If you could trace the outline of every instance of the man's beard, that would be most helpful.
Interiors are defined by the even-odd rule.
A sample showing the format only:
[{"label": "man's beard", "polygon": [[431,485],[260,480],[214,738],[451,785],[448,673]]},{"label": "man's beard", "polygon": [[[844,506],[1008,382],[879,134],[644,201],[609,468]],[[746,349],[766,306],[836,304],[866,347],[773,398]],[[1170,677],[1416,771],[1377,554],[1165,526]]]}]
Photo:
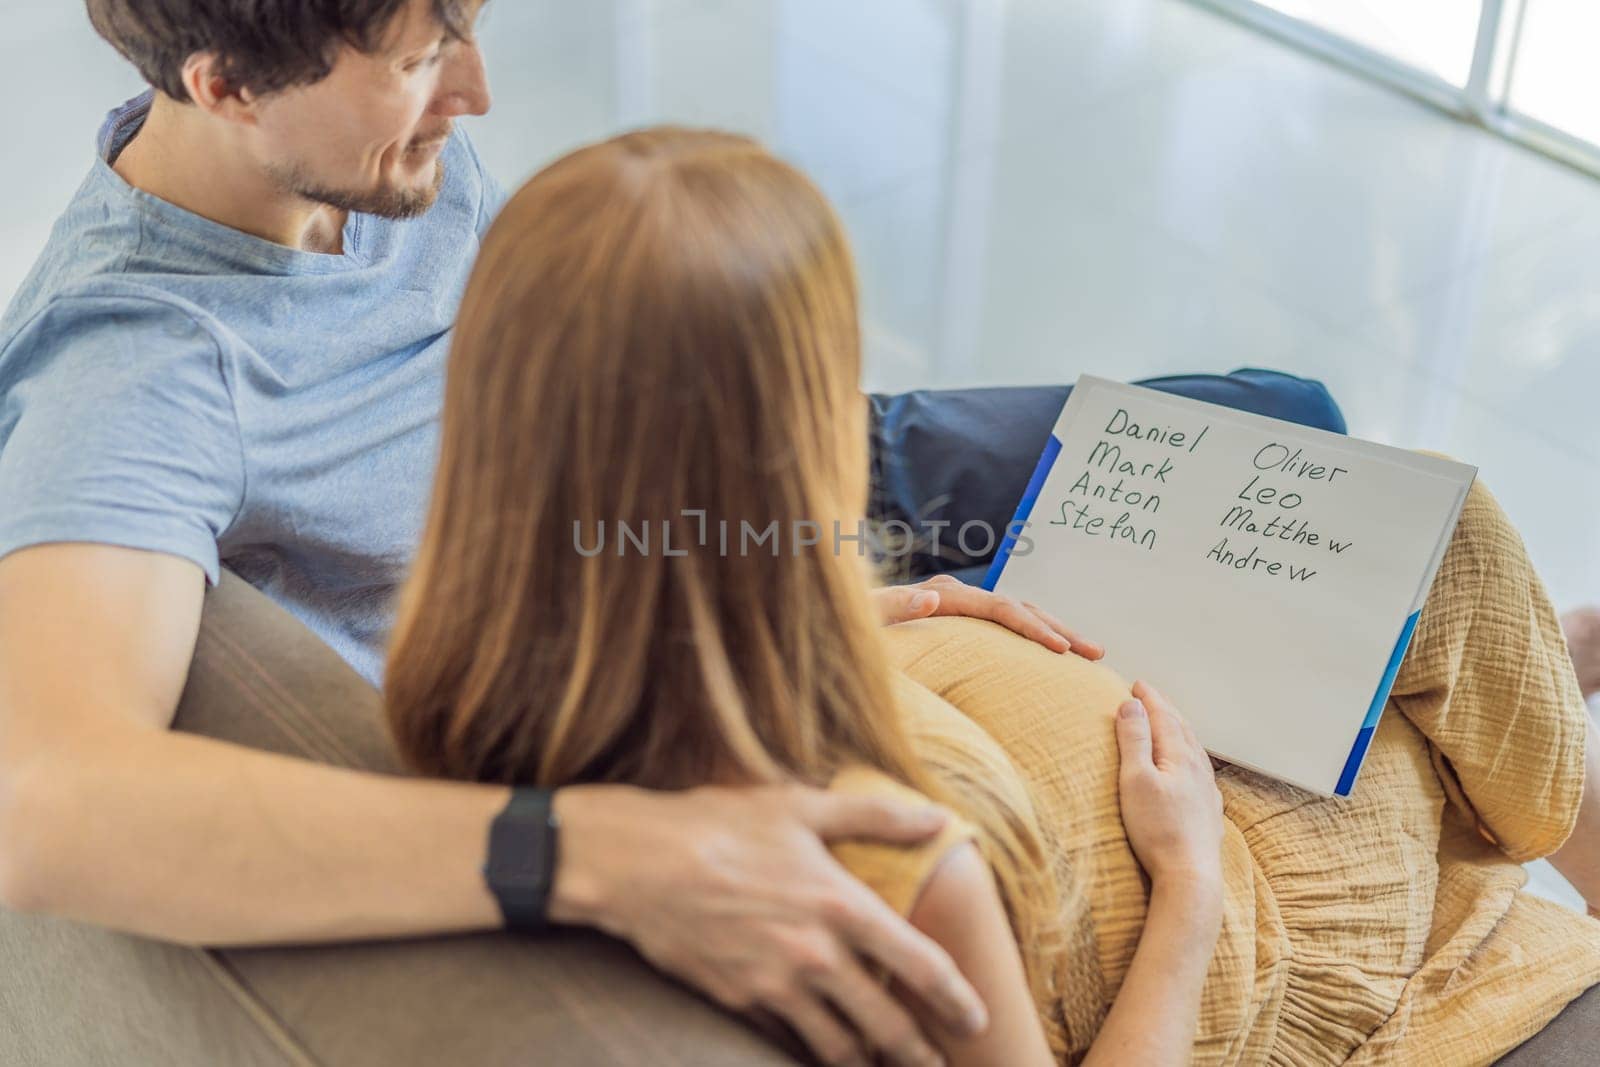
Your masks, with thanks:
[{"label": "man's beard", "polygon": [[436,202],[444,184],[446,170],[443,159],[435,162],[435,177],[430,187],[423,189],[342,190],[318,184],[296,166],[272,169],[272,178],[286,191],[305,200],[351,213],[366,214],[397,220],[411,219],[426,213]]}]

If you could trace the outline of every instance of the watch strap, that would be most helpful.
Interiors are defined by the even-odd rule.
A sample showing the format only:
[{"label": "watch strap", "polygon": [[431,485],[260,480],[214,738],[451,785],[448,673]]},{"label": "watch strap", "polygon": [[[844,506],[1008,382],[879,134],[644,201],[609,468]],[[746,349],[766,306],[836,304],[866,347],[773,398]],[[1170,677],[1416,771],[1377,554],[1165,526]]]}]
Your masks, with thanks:
[{"label": "watch strap", "polygon": [[548,928],[548,905],[558,857],[559,825],[553,807],[553,792],[545,789],[516,788],[506,806],[494,819],[490,827],[487,859],[483,869],[484,880],[498,903],[507,929],[515,931],[539,931]]}]

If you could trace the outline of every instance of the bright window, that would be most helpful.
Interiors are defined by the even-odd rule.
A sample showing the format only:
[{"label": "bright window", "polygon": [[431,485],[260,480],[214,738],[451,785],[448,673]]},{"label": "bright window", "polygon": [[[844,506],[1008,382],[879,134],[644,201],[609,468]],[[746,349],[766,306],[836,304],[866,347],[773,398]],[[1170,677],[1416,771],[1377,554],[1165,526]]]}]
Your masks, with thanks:
[{"label": "bright window", "polygon": [[1600,0],[1193,0],[1204,6],[1219,9],[1367,76],[1393,84],[1460,117],[1480,123],[1496,133],[1600,175]]},{"label": "bright window", "polygon": [[1584,140],[1600,144],[1600,61],[1600,3],[1595,0],[1527,0],[1511,77],[1509,103],[1513,109]]},{"label": "bright window", "polygon": [[[1265,6],[1433,74],[1457,86],[1465,86],[1470,71],[1482,5],[1480,0],[1261,0]],[[1594,4],[1596,0],[1558,0],[1550,6],[1575,8]]]}]

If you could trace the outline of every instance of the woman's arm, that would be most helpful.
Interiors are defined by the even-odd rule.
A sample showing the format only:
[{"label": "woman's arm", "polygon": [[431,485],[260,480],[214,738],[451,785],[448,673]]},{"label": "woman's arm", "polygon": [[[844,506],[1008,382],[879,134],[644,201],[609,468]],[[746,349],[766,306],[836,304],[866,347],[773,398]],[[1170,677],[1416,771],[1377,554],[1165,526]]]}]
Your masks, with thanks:
[{"label": "woman's arm", "polygon": [[1221,926],[1222,904],[1221,883],[1203,879],[1187,884],[1177,878],[1153,883],[1149,908],[1137,950],[1111,1010],[1085,1061],[1085,1066],[1107,1064],[1186,1064],[1190,1062],[1204,981]]},{"label": "woman's arm", "polygon": [[1203,984],[1221,927],[1223,901],[1221,867],[1222,805],[1210,760],[1191,729],[1161,693],[1142,682],[1133,686],[1134,699],[1118,709],[1117,732],[1121,760],[1120,796],[1123,821],[1131,847],[1152,881],[1151,897],[1140,942],[1112,1008],[1086,1060],[1086,1064],[1188,1064],[1191,1060]]},{"label": "woman's arm", "polygon": [[[951,1067],[982,1067],[999,1063],[1019,1067],[1054,1067],[1055,1061],[1050,1052],[1029,986],[1019,951],[991,871],[974,845],[967,843],[952,850],[929,879],[910,914],[911,923],[946,949],[989,1010],[989,1027],[976,1037],[956,1038],[925,1015],[922,1021]],[[908,1000],[903,989],[897,989],[901,1000]]]}]

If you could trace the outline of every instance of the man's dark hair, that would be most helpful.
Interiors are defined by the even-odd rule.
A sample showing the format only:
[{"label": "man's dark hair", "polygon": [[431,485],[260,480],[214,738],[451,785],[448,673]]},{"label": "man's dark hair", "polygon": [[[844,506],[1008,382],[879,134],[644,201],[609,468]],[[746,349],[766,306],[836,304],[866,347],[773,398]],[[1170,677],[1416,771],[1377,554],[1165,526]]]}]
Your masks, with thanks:
[{"label": "man's dark hair", "polygon": [[[87,0],[88,15],[96,31],[139,70],[150,84],[178,101],[190,99],[182,81],[182,70],[189,57],[201,51],[215,54],[229,87],[265,94],[318,81],[330,74],[339,45],[347,44],[369,54],[382,46],[387,31],[412,0]],[[469,31],[468,0],[431,0],[434,13],[447,34],[461,38]]]}]

